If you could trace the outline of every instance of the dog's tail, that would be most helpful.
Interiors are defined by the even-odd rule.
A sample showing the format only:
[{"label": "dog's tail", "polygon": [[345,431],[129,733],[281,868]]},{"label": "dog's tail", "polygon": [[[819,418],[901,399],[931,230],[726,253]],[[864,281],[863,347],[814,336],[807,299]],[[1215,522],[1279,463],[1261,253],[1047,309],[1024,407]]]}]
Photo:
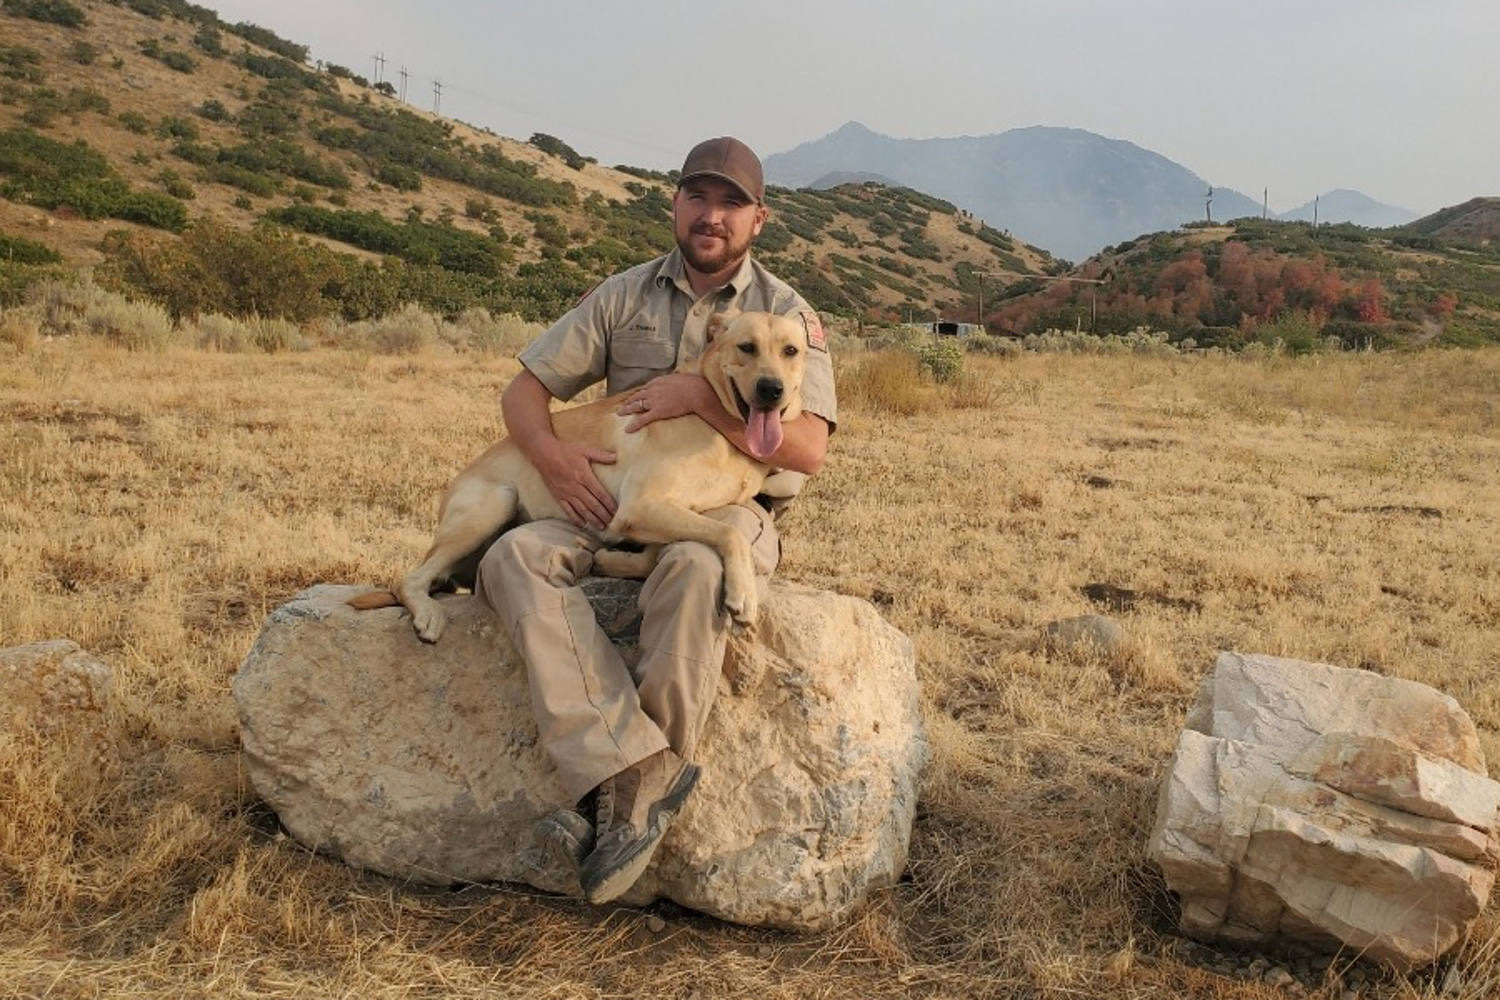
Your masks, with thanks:
[{"label": "dog's tail", "polygon": [[368,610],[396,606],[402,603],[391,590],[376,590],[354,596],[347,600],[346,604],[358,610]]}]

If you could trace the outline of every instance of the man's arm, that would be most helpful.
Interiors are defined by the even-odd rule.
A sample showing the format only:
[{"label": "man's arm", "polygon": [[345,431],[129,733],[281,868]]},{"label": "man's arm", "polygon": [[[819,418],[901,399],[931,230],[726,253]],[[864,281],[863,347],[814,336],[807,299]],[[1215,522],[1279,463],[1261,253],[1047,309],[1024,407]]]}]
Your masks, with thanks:
[{"label": "man's arm", "polygon": [[604,528],[615,514],[615,501],[593,471],[590,462],[613,463],[616,456],[611,452],[563,440],[555,435],[551,422],[549,405],[554,396],[530,370],[524,368],[502,392],[501,409],[509,435],[541,475],[546,486],[576,524]]},{"label": "man's arm", "polygon": [[[644,399],[647,407],[644,411],[620,411],[635,418],[626,427],[626,432],[633,432],[658,419],[666,419],[692,413],[703,419],[739,450],[750,456],[743,423],[725,410],[707,380],[695,374],[672,373],[652,380],[632,395],[631,399]],[[805,412],[797,419],[783,423],[783,442],[776,452],[760,460],[773,467],[813,475],[820,471],[825,460],[829,431],[828,423],[817,415]]]}]

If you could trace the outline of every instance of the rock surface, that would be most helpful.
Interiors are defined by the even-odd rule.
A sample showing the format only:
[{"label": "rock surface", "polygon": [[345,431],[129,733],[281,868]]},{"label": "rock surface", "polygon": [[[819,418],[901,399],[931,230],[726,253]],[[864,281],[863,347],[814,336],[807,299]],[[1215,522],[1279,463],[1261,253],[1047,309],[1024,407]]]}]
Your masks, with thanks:
[{"label": "rock surface", "polygon": [[1108,657],[1120,656],[1129,647],[1125,630],[1117,621],[1102,615],[1089,614],[1051,622],[1044,628],[1041,641],[1044,648],[1054,653],[1092,655]]},{"label": "rock surface", "polygon": [[1499,853],[1500,785],[1488,778],[1473,723],[1453,699],[1422,684],[1328,665],[1222,652],[1187,720],[1162,785],[1148,852],[1182,902],[1181,928],[1192,936],[1244,945],[1290,941],[1324,947],[1342,946],[1400,968],[1431,962],[1458,941],[1487,902]]},{"label": "rock surface", "polygon": [[[359,588],[318,586],[273,612],[235,678],[234,690],[249,773],[256,788],[299,841],[375,871],[424,883],[511,881],[578,896],[576,878],[538,844],[533,824],[564,801],[551,766],[537,744],[524,671],[495,615],[473,596],[443,598],[451,623],[436,646],[418,641],[402,608],[355,613],[342,602]],[[921,770],[927,759],[911,643],[861,600],[776,582],[763,609],[754,643],[732,639],[717,699],[698,752],[704,775],[642,879],[622,902],[639,905],[660,897],[731,921],[801,930],[826,929],[851,914],[872,889],[893,883],[904,868]],[[635,583],[590,580],[585,589],[629,662]]]},{"label": "rock surface", "polygon": [[54,733],[65,727],[89,729],[97,727],[107,703],[112,682],[112,672],[109,666],[68,639],[53,639],[0,650],[0,718],[7,718],[12,725],[35,725],[42,733]]}]

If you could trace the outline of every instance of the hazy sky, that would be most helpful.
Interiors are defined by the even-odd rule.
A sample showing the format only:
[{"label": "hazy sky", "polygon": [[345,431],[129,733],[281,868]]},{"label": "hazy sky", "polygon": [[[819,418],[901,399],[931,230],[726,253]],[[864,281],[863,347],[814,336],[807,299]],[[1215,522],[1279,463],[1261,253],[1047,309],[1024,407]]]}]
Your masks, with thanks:
[{"label": "hazy sky", "polygon": [[1350,188],[1421,214],[1480,195],[1500,193],[1500,2],[1493,0],[1054,0],[1047,2],[936,0],[888,5],[866,0],[765,0],[746,2],[516,0],[207,0],[228,21],[252,20],[312,49],[312,55],[373,78],[377,51],[386,55],[385,76],[399,87],[398,69],[407,68],[409,102],[431,109],[434,77],[443,81],[442,112],[523,140],[538,131],[553,133],[602,163],[672,168],[701,137],[735,133],[765,156],[819,137],[852,119],[886,135],[911,138],[987,134],[1037,124],[1078,127],[1138,144],[1175,160],[1211,182],[1258,198],[1267,186],[1272,210],[1285,211],[1333,188]]}]

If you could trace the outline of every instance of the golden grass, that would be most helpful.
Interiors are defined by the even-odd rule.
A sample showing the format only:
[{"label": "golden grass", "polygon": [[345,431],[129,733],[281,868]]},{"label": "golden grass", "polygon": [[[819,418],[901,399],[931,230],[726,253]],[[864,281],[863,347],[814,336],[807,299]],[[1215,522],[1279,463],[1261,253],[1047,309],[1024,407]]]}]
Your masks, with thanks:
[{"label": "golden grass", "polygon": [[[89,337],[0,346],[0,645],[69,636],[116,669],[110,755],[22,732],[0,741],[0,995],[66,997],[647,997],[651,998],[1276,997],[1285,993],[1204,969],[1171,931],[1161,891],[1141,859],[1156,769],[1170,750],[1195,683],[1221,647],[1365,666],[1433,684],[1456,696],[1474,716],[1491,759],[1500,752],[1500,690],[1493,668],[1499,642],[1500,352],[1273,360],[1027,357],[967,360],[964,387],[918,386],[924,401],[903,416],[856,389],[875,353],[849,362],[843,417],[827,468],[786,523],[786,577],[868,598],[915,640],[934,755],[914,836],[908,881],[878,895],[853,923],[826,936],[800,937],[736,928],[664,906],[667,930],[652,934],[642,913],[549,899],[513,886],[430,891],[351,871],[281,838],[240,771],[229,681],[268,611],[310,583],[384,580],[424,549],[441,486],[499,430],[496,393],[516,369],[510,359],[431,347],[398,357],[335,351],[228,354],[173,347],[144,355]],[[1078,588],[1099,581],[1139,592],[1128,653],[1112,660],[1047,659],[1036,642],[1046,622],[1091,610]],[[1486,916],[1458,957],[1460,997],[1488,997],[1500,986],[1500,924]],[[1373,981],[1362,996],[1433,997],[1447,969]]]}]

